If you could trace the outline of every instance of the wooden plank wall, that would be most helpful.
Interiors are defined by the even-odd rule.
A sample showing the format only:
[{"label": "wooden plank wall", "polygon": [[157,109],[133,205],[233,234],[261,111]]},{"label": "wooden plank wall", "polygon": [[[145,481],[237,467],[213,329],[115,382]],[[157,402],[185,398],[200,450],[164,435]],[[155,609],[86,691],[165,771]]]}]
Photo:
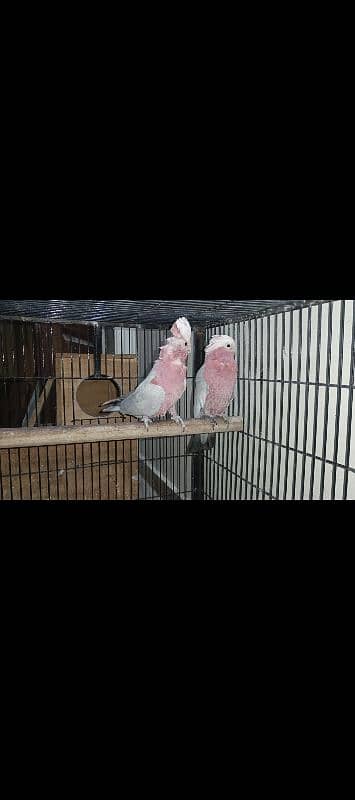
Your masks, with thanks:
[{"label": "wooden plank wall", "polygon": [[[138,446],[136,441],[12,449],[0,451],[0,500],[47,500],[136,499],[138,495]],[[71,349],[71,342],[64,339],[63,333],[93,342],[93,330],[87,326],[67,326],[53,325],[51,335],[48,325],[33,324],[5,321],[0,326],[0,427],[14,427],[21,425],[29,399],[38,379],[55,378],[56,388],[51,396],[54,400],[50,420],[52,424],[61,424],[66,416],[71,421],[75,416],[75,424],[106,424],[92,419],[81,410],[76,401],[76,390],[81,380],[94,372],[94,356],[74,354],[70,356],[66,351]],[[137,357],[101,356],[101,371],[118,379],[122,395],[137,386]],[[25,378],[25,381],[1,381],[1,378]]]},{"label": "wooden plank wall", "polygon": [[14,448],[0,451],[0,500],[132,500],[138,497],[138,473],[137,444],[130,441],[30,448]]},{"label": "wooden plank wall", "polygon": [[[63,326],[57,323],[49,324],[4,320],[0,322],[0,427],[16,427],[22,424],[31,397],[39,380],[43,381],[55,376],[55,353],[66,353],[78,348],[70,342],[70,337],[81,338],[93,345],[94,335],[92,326],[74,325]],[[55,424],[56,420],[55,409],[55,394],[53,391],[50,398],[46,397],[44,420],[44,424]]]}]

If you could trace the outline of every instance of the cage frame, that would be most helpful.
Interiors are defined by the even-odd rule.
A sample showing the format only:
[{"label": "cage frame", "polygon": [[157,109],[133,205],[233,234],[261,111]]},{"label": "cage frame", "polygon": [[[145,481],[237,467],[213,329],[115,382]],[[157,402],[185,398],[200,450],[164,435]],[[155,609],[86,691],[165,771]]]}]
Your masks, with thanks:
[{"label": "cage frame", "polygon": [[[243,431],[239,472],[223,465],[234,452],[233,445],[235,435],[242,432],[244,416],[233,408],[229,430],[232,436],[217,436],[215,463],[222,468],[222,499],[252,499],[255,493],[257,499],[286,499],[291,457],[293,449],[292,486],[292,499],[305,499],[305,476],[307,459],[311,458],[310,484],[307,499],[313,499],[316,464],[321,460],[320,499],[324,497],[325,469],[330,465],[332,469],[331,500],[335,499],[338,468],[344,469],[342,500],[347,498],[349,476],[354,470],[350,463],[352,436],[354,376],[355,368],[355,309],[353,309],[349,383],[342,383],[345,300],[339,300],[341,305],[338,350],[338,372],[336,384],[331,383],[331,363],[333,343],[332,312],[334,300],[248,301],[216,301],[143,301],[144,307],[151,302],[151,315],[164,311],[163,319],[139,319],[142,301],[117,301],[117,303],[131,303],[129,315],[123,309],[120,317],[109,315],[102,324],[107,331],[114,327],[139,331],[164,331],[167,327],[167,314],[171,323],[179,314],[191,317],[191,310],[197,313],[203,303],[214,305],[215,316],[201,319],[194,316],[191,324],[194,335],[193,376],[202,364],[205,338],[213,330],[244,326],[256,335],[253,356],[250,345],[246,358],[245,342],[243,338],[243,354],[237,340],[238,353],[247,369],[247,377],[239,378],[239,388],[246,403],[246,418],[248,425],[253,414],[253,436]],[[131,440],[172,439],[172,443],[195,433],[210,433],[213,429],[208,421],[189,420],[185,432],[176,428],[175,423],[163,422],[146,432],[141,423],[131,423],[124,432],[116,425],[99,426],[100,431],[105,431],[102,439],[99,432],[76,428],[51,426],[46,433],[39,427],[14,432],[13,428],[0,428],[0,450],[12,447],[28,447],[26,440],[38,448],[46,436],[57,442],[81,444],[100,441],[125,442],[128,449]],[[314,423],[311,452],[307,452],[307,424],[303,430],[302,447],[294,449],[290,442],[291,401],[292,385],[296,385],[296,418],[299,411],[301,390],[304,386],[306,410],[310,401],[310,343],[314,335],[311,323],[312,308],[317,307],[317,344],[314,413],[316,421],[321,387],[325,389],[322,456],[315,455],[319,422]],[[77,325],[94,330],[101,322],[98,318],[98,304],[107,301],[92,301],[95,305],[90,319],[83,320],[66,315],[66,301],[52,301],[52,315],[43,319],[41,309],[33,310],[33,303],[43,301],[21,301],[29,304],[27,310],[16,301],[0,300],[0,321],[28,322],[35,327],[44,324]],[[261,349],[264,353],[264,336],[266,332],[267,378],[261,378],[260,402],[266,401],[265,415],[269,424],[269,400],[271,400],[271,430],[266,429],[264,448],[271,444],[271,487],[276,486],[275,494],[268,492],[266,481],[267,459],[262,460],[261,431],[263,422],[261,409],[256,432],[257,360],[257,321],[266,319],[266,328],[260,325]],[[300,321],[304,310],[307,315],[307,328],[304,340],[301,324],[298,329],[300,337],[296,376],[285,385],[285,361],[281,358],[281,407],[276,430],[276,387],[271,396],[269,378],[271,366],[277,364],[279,343],[282,351],[287,343],[289,348],[288,374],[290,374],[295,314]],[[193,500],[214,499],[216,486],[210,486],[210,477],[202,454],[191,456],[191,494]],[[346,446],[344,464],[338,462],[340,414],[343,388],[349,391],[346,426]],[[319,382],[323,304],[328,304],[327,363],[325,385]],[[327,458],[328,409],[331,388],[336,390],[336,416],[332,459]],[[270,325],[274,316],[281,319],[280,343],[276,329],[271,352]],[[301,465],[300,498],[296,497],[296,471],[299,457]],[[228,481],[228,471],[239,479],[238,492],[232,491],[232,480]],[[302,361],[301,352],[303,347],[306,354],[305,381],[301,380]],[[286,415],[286,445],[281,442],[284,410]],[[289,311],[291,320],[286,344],[285,317]],[[281,481],[281,458],[285,448],[286,468]],[[219,435],[226,432],[222,422],[215,430]],[[299,423],[296,419],[295,439],[298,444]],[[252,381],[254,389],[254,406],[249,389]],[[244,486],[243,469],[248,470]],[[249,466],[253,480],[248,483]],[[248,392],[244,394],[247,380]]]}]

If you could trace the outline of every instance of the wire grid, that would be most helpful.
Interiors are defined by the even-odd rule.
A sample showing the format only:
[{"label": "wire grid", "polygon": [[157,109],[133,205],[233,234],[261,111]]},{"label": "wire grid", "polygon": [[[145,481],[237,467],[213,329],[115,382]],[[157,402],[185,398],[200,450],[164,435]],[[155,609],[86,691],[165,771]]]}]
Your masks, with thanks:
[{"label": "wire grid", "polygon": [[[204,455],[201,485],[195,486],[194,457],[187,453],[187,439],[183,437],[142,440],[134,459],[132,441],[123,442],[121,459],[117,443],[90,444],[2,450],[0,477],[0,499],[84,499],[84,485],[92,487],[92,498],[118,499],[117,478],[120,466],[130,463],[130,471],[123,468],[121,493],[124,499],[189,500],[193,498],[233,500],[256,499],[355,499],[355,439],[353,405],[355,347],[355,302],[342,300],[245,320],[226,326],[213,326],[205,330],[206,343],[214,333],[228,333],[237,339],[238,387],[236,402],[231,405],[228,413],[244,417],[244,433],[217,434],[215,448]],[[49,324],[6,322],[0,326],[0,384],[3,401],[0,428],[30,423],[27,409],[22,421],[15,417],[16,397],[34,398],[35,425],[56,424],[54,396],[57,384],[63,385],[64,378],[55,375],[55,339],[66,341],[67,353],[89,357],[93,353],[95,325],[87,325],[75,336],[68,327],[54,323]],[[159,346],[168,334],[168,329],[143,329],[135,326],[119,330],[121,358],[135,341],[138,355],[138,380],[143,379],[155,360]],[[185,418],[191,416],[194,391],[193,355],[189,359],[187,389],[178,406],[178,413]],[[33,387],[45,387],[47,379],[53,379],[52,395],[45,398],[42,410],[38,407],[38,393]],[[16,325],[13,347],[9,347],[7,326]],[[94,424],[89,420],[64,419],[65,424]],[[98,477],[98,491],[94,494],[94,472]],[[115,418],[109,417],[99,424],[110,424]],[[138,472],[137,487],[133,481],[135,468]],[[72,388],[76,378],[72,362]],[[115,350],[107,345],[106,357]],[[134,379],[129,375],[130,389]]]},{"label": "wire grid", "polygon": [[279,314],[263,319],[248,320],[234,326],[211,328],[207,333],[207,338],[214,333],[228,333],[237,339],[238,378],[237,397],[229,413],[244,417],[243,433],[218,434],[214,450],[205,455],[204,473],[205,493],[208,499],[271,499],[275,500],[334,499],[355,499],[355,416],[353,411],[355,346],[355,302],[344,300]]},{"label": "wire grid", "polygon": [[75,323],[90,323],[95,322],[102,325],[125,326],[125,327],[136,326],[155,329],[169,327],[178,316],[186,316],[193,327],[205,327],[238,321],[287,309],[302,307],[311,303],[321,303],[321,300],[293,300],[271,299],[242,300],[223,299],[179,300],[167,299],[135,300],[129,299],[109,300],[0,300],[0,319],[5,318],[48,322]]},{"label": "wire grid", "polygon": [[[30,448],[13,448],[0,451],[0,499],[78,500],[83,499],[108,499],[187,500],[192,498],[191,473],[191,456],[187,454],[187,443],[184,437],[163,437],[153,440],[113,442]],[[98,420],[87,417],[79,420],[75,418],[75,381],[83,379],[90,371],[89,367],[83,372],[83,359],[89,361],[94,352],[95,325],[87,325],[73,336],[67,325],[6,321],[0,328],[0,402],[0,427],[56,425],[55,399],[58,387],[63,400],[63,425],[106,425],[115,422],[122,423],[122,416],[112,416]],[[121,363],[120,373],[123,377],[123,360],[126,355],[136,353],[138,358],[138,377],[131,375],[131,361],[128,378],[116,378],[122,394],[124,381],[128,380],[129,391],[144,378],[158,356],[160,346],[169,334],[169,329],[147,330],[120,327],[109,343],[108,329],[105,330],[104,374],[110,374],[107,358],[113,354]],[[190,417],[190,404],[193,382],[190,358],[187,380],[188,388],[177,405],[177,412],[184,418]],[[63,386],[69,384],[72,397],[71,412],[68,418]],[[71,357],[70,377],[64,377],[63,359],[65,355]],[[45,396],[42,407],[38,406],[40,393],[45,392],[49,381],[53,381],[49,396]],[[60,375],[56,374],[55,361],[58,352],[62,353]],[[22,420],[16,411],[23,402],[27,408]],[[32,424],[30,419],[28,399],[33,396]],[[54,347],[58,341],[66,345],[66,352]],[[10,338],[10,326],[15,327]]]}]

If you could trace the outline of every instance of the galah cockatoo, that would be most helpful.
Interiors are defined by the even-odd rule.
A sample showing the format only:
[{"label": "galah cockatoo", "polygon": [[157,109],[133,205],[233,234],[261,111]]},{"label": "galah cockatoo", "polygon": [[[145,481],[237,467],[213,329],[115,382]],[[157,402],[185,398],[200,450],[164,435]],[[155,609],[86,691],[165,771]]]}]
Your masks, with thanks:
[{"label": "galah cockatoo", "polygon": [[173,336],[168,338],[165,345],[160,348],[160,354],[148,375],[138,386],[135,390],[123,397],[101,404],[101,414],[117,413],[136,417],[144,423],[147,430],[153,418],[165,416],[168,411],[173,420],[185,427],[185,423],[177,414],[175,406],[186,389],[187,362],[188,356],[191,351],[191,328],[187,319],[181,316],[173,325],[171,329]]},{"label": "galah cockatoo", "polygon": [[[237,375],[237,365],[235,360],[236,352],[236,345],[234,339],[227,335],[214,335],[205,349],[205,359],[204,363],[197,373],[195,380],[194,418],[212,418],[213,422],[218,417],[222,417],[227,420],[226,412],[231,401],[235,395]],[[208,442],[208,448],[214,445],[215,435],[202,434],[193,436],[190,442],[189,451],[194,452],[204,448]]]}]

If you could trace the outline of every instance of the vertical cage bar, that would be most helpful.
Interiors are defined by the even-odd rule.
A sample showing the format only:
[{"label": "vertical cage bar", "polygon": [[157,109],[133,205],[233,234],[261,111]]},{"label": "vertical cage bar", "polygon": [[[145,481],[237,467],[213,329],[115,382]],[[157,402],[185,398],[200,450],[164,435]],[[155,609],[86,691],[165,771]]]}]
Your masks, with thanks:
[{"label": "vertical cage bar", "polygon": [[[214,469],[214,461],[215,445],[211,449],[206,451],[206,456],[208,460],[208,493],[210,498],[214,499],[213,481]],[[205,331],[205,336],[204,349],[207,345],[208,341],[212,338],[213,332],[213,328],[209,328],[211,329]]]},{"label": "vertical cage bar", "polygon": [[179,436],[177,440],[178,454],[178,493],[180,500],[181,498],[181,475],[180,446],[181,440]]},{"label": "vertical cage bar", "polygon": [[[254,468],[255,452],[256,430],[256,408],[257,386],[257,350],[258,344],[257,325],[257,321],[258,320],[254,319],[254,390],[253,405],[254,409],[253,414],[253,435],[252,458],[251,478],[250,495],[250,499],[253,499],[253,486],[256,482],[256,478],[254,482]],[[260,441],[259,443],[259,450],[260,448]],[[260,408],[259,413],[260,415]]]},{"label": "vertical cage bar", "polygon": [[304,496],[305,469],[307,446],[308,420],[309,389],[310,358],[311,340],[311,308],[308,306],[307,318],[307,336],[306,359],[306,375],[305,398],[305,417],[304,422],[303,445],[303,450],[301,474],[301,482],[300,499],[303,500]]},{"label": "vertical cage bar", "polygon": [[3,480],[2,473],[2,465],[3,463],[2,454],[0,450],[0,500],[3,500],[4,498]]},{"label": "vertical cage bar", "polygon": [[[36,364],[36,343],[39,347],[40,339],[38,332],[39,328],[38,324],[34,324],[33,327],[32,348],[33,364],[33,373],[35,377],[35,388],[34,392],[35,408],[35,414],[36,420],[35,425],[38,426],[39,425],[38,412],[38,383],[40,380],[40,353],[38,353],[38,359]],[[38,364],[38,371],[37,368],[37,362]]]},{"label": "vertical cage bar", "polygon": [[[27,376],[27,362],[26,355],[25,334],[25,323],[20,326],[22,342],[23,356],[23,375],[25,379]],[[25,413],[26,423],[26,427],[29,427],[29,425],[28,402],[26,402],[26,409]],[[26,385],[26,380],[24,385],[25,387]]]},{"label": "vertical cage bar", "polygon": [[[131,329],[132,328],[128,327],[128,365],[129,387],[129,392],[131,392],[131,333]],[[132,441],[130,438],[129,443],[129,448],[130,470],[130,500],[133,496],[133,488],[132,479],[133,473],[132,450]]]},{"label": "vertical cage bar", "polygon": [[302,311],[300,308],[299,313],[299,326],[298,349],[297,381],[296,405],[295,418],[295,438],[294,445],[295,449],[294,454],[293,480],[292,485],[292,500],[296,499],[295,498],[296,477],[297,471],[297,458],[298,442],[299,420],[300,391],[301,373],[302,344]]},{"label": "vertical cage bar", "polygon": [[91,484],[91,491],[92,493],[91,498],[93,501],[94,497],[94,474],[93,453],[93,445],[94,444],[90,443],[90,464]]},{"label": "vertical cage bar", "polygon": [[[192,492],[192,499],[196,501],[203,499],[204,489],[204,456],[203,452],[193,453],[191,457],[191,470]],[[194,351],[194,364],[193,371],[195,377],[203,363],[204,357],[205,331],[201,329],[195,330]]]},{"label": "vertical cage bar", "polygon": [[[8,454],[9,470],[9,481],[10,495],[10,499],[13,500],[13,480],[12,476],[11,457],[11,452],[9,447],[7,450]],[[31,495],[31,500],[32,498],[32,493]]]},{"label": "vertical cage bar", "polygon": [[41,475],[40,460],[40,456],[39,447],[36,448],[37,454],[37,462],[38,474],[38,478],[39,490],[40,500],[42,500],[42,486]]},{"label": "vertical cage bar", "polygon": [[[220,479],[221,483],[220,492],[220,497],[222,501],[224,498],[224,494],[227,474],[226,465],[226,434],[224,433],[219,436],[220,440],[221,452],[221,456],[218,462],[223,465],[220,469],[221,473],[221,477]],[[221,336],[222,331],[220,327],[219,332]]]},{"label": "vertical cage bar", "polygon": [[123,492],[123,500],[127,499],[126,498],[125,476],[125,440],[122,440],[122,447],[123,457],[122,455],[123,461],[122,470],[123,486],[122,490]]},{"label": "vertical cage bar", "polygon": [[324,418],[323,433],[322,462],[321,468],[320,491],[320,499],[323,500],[324,496],[324,485],[325,471],[326,449],[327,443],[328,423],[329,401],[329,391],[331,370],[332,346],[332,339],[333,303],[330,301],[328,312],[327,352],[326,384],[325,397]]},{"label": "vertical cage bar", "polygon": [[[102,500],[102,495],[101,480],[102,476],[101,457],[101,442],[98,442],[98,472],[99,492],[99,500]],[[98,419],[98,423],[99,427],[101,425],[101,421],[99,420]]]},{"label": "vertical cage bar", "polygon": [[259,446],[257,468],[256,484],[257,488],[256,493],[256,499],[259,500],[259,495],[261,491],[260,482],[261,460],[261,444],[262,436],[263,414],[263,401],[264,379],[263,352],[264,352],[263,345],[263,318],[260,321],[260,369],[259,392],[260,411],[259,414],[259,429],[258,433],[259,437]]},{"label": "vertical cage bar", "polygon": [[20,458],[20,448],[17,449],[18,464],[19,482],[20,496],[20,500],[24,499],[23,498],[22,483],[22,474]]},{"label": "vertical cage bar", "polygon": [[162,440],[160,436],[158,440],[157,439],[158,449],[159,470],[159,491],[160,499],[162,499],[162,465],[161,450],[161,446]]},{"label": "vertical cage bar", "polygon": [[172,499],[175,500],[175,493],[176,495],[175,486],[175,437],[173,437],[171,441],[171,450],[170,450],[172,457],[172,478],[173,494]]},{"label": "vertical cage bar", "polygon": [[32,491],[32,473],[30,459],[30,450],[28,447],[27,449],[28,462],[29,472],[29,488],[30,500],[34,499],[33,498]]},{"label": "vertical cage bar", "polygon": [[347,431],[346,440],[345,463],[343,490],[343,500],[347,500],[348,488],[349,470],[350,458],[351,436],[352,425],[353,407],[354,374],[355,368],[355,299],[353,302],[353,320],[352,327],[351,350],[350,372],[349,381],[348,412],[347,410]]},{"label": "vertical cage bar", "polygon": [[271,457],[270,480],[270,497],[273,498],[273,486],[274,468],[276,444],[275,438],[276,424],[276,416],[277,394],[277,338],[278,340],[277,331],[277,318],[275,315],[274,320],[274,371],[273,394],[272,417],[272,435],[271,433],[272,441]]},{"label": "vertical cage bar", "polygon": [[58,446],[56,445],[55,444],[56,463],[56,473],[57,493],[57,500],[61,499],[60,498],[59,479],[58,459]]},{"label": "vertical cage bar", "polygon": [[[237,339],[237,410],[237,415],[240,415],[241,411],[241,392],[240,385],[241,363],[241,349],[240,344],[241,332],[240,334],[241,323],[238,323],[235,327],[235,331]],[[234,448],[234,492],[233,499],[237,500],[238,483],[237,485],[238,463],[239,453],[242,433],[237,432]],[[235,435],[233,432],[233,438]]]},{"label": "vertical cage bar", "polygon": [[345,307],[345,300],[341,300],[340,320],[339,343],[338,370],[337,385],[336,413],[335,420],[334,451],[333,452],[333,465],[331,491],[331,500],[335,499],[336,478],[337,472],[337,467],[339,440],[339,427],[340,419],[342,374],[343,370],[344,331]]},{"label": "vertical cage bar", "polygon": [[278,501],[280,494],[280,483],[281,461],[282,440],[283,422],[284,400],[285,370],[284,362],[285,354],[285,314],[282,312],[281,322],[282,320],[281,341],[281,375],[280,398],[280,409],[279,432],[278,465],[277,469],[276,488],[275,496]]},{"label": "vertical cage bar", "polygon": [[49,457],[48,444],[46,447],[46,453],[47,473],[47,483],[48,497],[49,501],[51,499],[50,488],[50,470]]},{"label": "vertical cage bar", "polygon": [[316,367],[315,383],[314,416],[313,438],[312,443],[312,457],[309,494],[309,500],[313,500],[314,490],[314,478],[316,454],[316,442],[318,426],[319,387],[320,366],[321,348],[321,338],[322,316],[322,307],[320,304],[317,308],[317,344]]},{"label": "vertical cage bar", "polygon": [[266,369],[267,377],[266,382],[266,401],[265,424],[265,449],[264,454],[263,477],[263,482],[262,499],[264,500],[266,496],[266,482],[267,460],[268,443],[269,421],[269,413],[270,391],[270,364],[271,358],[270,335],[270,317],[267,317],[267,358]]},{"label": "vertical cage bar", "polygon": [[246,428],[246,455],[245,478],[245,500],[249,499],[248,498],[248,482],[249,460],[249,453],[250,433],[249,429],[250,423],[250,406],[251,384],[251,322],[249,318],[247,325],[248,327],[248,373],[247,382],[248,388],[248,406]]},{"label": "vertical cage bar", "polygon": [[[109,500],[110,498],[110,457],[109,442],[106,443],[107,447],[107,496]],[[105,367],[106,371],[106,375],[107,373],[107,366]]]},{"label": "vertical cage bar", "polygon": [[117,469],[118,463],[117,465],[118,459],[117,444],[118,444],[116,439],[115,444],[115,497],[116,501],[118,498],[118,473]]},{"label": "vertical cage bar", "polygon": [[[70,365],[71,377],[72,411],[72,424],[76,425],[75,410],[74,379],[73,354],[73,340],[71,334],[70,339]],[[77,501],[78,497],[77,474],[76,446],[75,444],[73,448],[74,456],[74,484],[75,498]],[[80,341],[80,334],[79,339]]]},{"label": "vertical cage bar", "polygon": [[[4,412],[8,416],[1,420],[1,425],[6,426],[7,424],[10,428],[9,412],[8,389],[8,379],[7,381],[8,374],[6,354],[5,344],[6,334],[5,335],[6,327],[5,321],[3,324],[0,324],[0,341],[1,345],[0,358],[3,386],[4,391],[5,403],[5,407]],[[28,413],[27,418],[28,420]]]},{"label": "vertical cage bar", "polygon": [[243,372],[242,385],[243,389],[242,396],[243,397],[242,404],[244,421],[244,425],[243,430],[241,434],[242,438],[241,451],[240,481],[239,494],[239,500],[241,500],[243,487],[243,475],[244,453],[244,446],[246,433],[245,418],[245,392],[246,370],[245,366],[246,364],[246,339],[245,334],[246,326],[243,321]]}]

